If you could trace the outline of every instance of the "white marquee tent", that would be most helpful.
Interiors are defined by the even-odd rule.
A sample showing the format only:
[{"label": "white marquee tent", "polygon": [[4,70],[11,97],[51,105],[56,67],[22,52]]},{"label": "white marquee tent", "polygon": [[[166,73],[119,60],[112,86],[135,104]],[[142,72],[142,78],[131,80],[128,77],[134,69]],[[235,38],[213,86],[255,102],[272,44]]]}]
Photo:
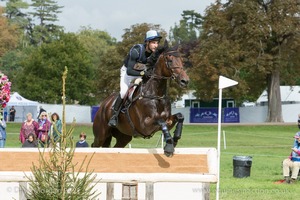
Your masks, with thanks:
[{"label": "white marquee tent", "polygon": [[27,113],[31,113],[33,117],[33,119],[36,119],[37,117],[38,102],[29,100],[23,97],[19,94],[16,92],[14,92],[11,96],[6,108],[6,109],[8,113],[8,120],[9,118],[9,109],[13,106],[15,107],[16,113],[15,118],[15,122],[22,122],[27,119],[26,118]]}]

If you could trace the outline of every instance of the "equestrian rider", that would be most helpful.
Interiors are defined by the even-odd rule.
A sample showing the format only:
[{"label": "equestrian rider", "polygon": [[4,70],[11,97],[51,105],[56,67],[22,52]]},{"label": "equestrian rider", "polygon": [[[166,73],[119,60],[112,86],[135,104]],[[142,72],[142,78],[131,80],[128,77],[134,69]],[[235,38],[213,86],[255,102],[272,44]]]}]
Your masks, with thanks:
[{"label": "equestrian rider", "polygon": [[144,44],[137,44],[133,46],[130,50],[129,54],[125,57],[124,63],[120,71],[120,92],[112,107],[113,115],[108,123],[109,126],[114,127],[117,125],[117,120],[121,107],[122,102],[131,82],[135,79],[140,78],[144,76],[148,76],[150,74],[146,70],[145,64],[147,63],[147,58],[149,58],[152,53],[156,50],[161,39],[162,38],[158,32],[154,30],[149,30],[146,34]]}]

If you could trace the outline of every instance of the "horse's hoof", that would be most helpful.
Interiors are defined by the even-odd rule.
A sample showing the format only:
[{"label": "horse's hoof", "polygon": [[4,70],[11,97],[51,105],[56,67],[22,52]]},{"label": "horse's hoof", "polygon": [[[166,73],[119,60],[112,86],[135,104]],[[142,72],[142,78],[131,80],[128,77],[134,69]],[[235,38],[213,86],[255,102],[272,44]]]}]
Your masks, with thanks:
[{"label": "horse's hoof", "polygon": [[173,157],[173,152],[165,152],[167,151],[164,152],[165,156],[170,157],[170,158]]},{"label": "horse's hoof", "polygon": [[164,154],[168,157],[172,157],[174,152],[174,148],[173,144],[167,143],[166,144],[164,148]]}]

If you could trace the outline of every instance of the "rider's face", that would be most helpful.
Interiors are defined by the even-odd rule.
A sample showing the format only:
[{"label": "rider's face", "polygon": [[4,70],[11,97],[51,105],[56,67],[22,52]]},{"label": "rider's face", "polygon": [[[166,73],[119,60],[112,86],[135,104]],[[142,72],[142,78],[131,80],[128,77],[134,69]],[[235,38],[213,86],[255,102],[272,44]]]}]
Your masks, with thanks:
[{"label": "rider's face", "polygon": [[159,42],[157,41],[149,41],[148,44],[148,50],[152,52],[154,52],[158,46]]}]

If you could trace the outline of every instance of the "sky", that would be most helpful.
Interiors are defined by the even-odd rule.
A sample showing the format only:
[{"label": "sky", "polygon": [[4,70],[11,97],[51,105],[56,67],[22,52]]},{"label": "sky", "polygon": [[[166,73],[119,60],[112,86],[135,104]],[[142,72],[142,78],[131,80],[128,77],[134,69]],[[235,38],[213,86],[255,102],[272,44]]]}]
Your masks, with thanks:
[{"label": "sky", "polygon": [[124,33],[124,29],[129,28],[133,25],[143,23],[160,24],[165,31],[169,32],[170,28],[179,23],[180,19],[182,19],[181,15],[183,10],[193,10],[203,15],[206,8],[216,0],[153,0],[149,1],[137,0],[65,0],[56,0],[60,6],[64,6],[61,11],[63,12],[59,14],[59,20],[56,24],[64,26],[66,32],[76,32],[83,26],[88,26],[92,28],[108,32],[110,36],[114,37],[119,41],[121,41],[121,37]]},{"label": "sky", "polygon": [[[193,10],[198,13],[204,15],[206,8],[216,1],[214,0],[153,0],[149,1],[141,0],[55,0],[59,6],[63,6],[62,13],[58,14],[58,20],[57,25],[65,26],[65,32],[77,32],[83,26],[108,32],[113,37],[120,41],[123,39],[121,37],[124,33],[124,29],[130,28],[133,25],[144,23],[158,24],[168,33],[171,27],[174,27],[175,23],[178,24],[182,17],[181,15],[184,10]],[[22,0],[30,4],[32,0]],[[5,6],[5,2],[0,1],[0,5]]]}]

